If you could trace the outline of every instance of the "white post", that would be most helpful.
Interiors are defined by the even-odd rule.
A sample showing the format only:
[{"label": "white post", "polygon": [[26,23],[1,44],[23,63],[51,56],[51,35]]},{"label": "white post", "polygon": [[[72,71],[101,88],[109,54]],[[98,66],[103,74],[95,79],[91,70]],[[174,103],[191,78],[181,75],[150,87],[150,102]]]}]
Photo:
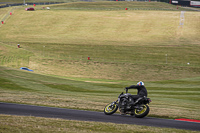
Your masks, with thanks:
[{"label": "white post", "polygon": [[167,63],[167,53],[166,55],[166,65]]},{"label": "white post", "polygon": [[45,46],[43,46],[43,58],[45,55]]}]

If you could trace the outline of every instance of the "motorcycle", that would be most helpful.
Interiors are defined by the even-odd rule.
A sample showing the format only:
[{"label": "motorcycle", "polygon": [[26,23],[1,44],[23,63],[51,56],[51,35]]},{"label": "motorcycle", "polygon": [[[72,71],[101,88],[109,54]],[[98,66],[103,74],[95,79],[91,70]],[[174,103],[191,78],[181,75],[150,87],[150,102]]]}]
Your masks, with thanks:
[{"label": "motorcycle", "polygon": [[127,89],[126,88],[126,93],[124,94],[123,92],[119,95],[117,100],[105,106],[104,111],[105,114],[107,115],[111,115],[117,111],[119,107],[119,109],[120,113],[124,115],[129,114],[132,116],[134,116],[134,114],[136,118],[142,118],[148,115],[148,114],[150,110],[149,105],[151,101],[151,99],[146,97],[146,96],[138,98],[133,104],[132,100],[130,92],[129,94]]}]

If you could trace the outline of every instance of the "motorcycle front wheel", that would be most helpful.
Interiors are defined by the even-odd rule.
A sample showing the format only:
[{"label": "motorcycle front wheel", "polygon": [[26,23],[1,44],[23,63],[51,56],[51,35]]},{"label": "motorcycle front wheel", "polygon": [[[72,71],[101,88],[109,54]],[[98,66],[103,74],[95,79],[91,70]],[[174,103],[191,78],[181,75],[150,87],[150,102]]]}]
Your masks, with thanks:
[{"label": "motorcycle front wheel", "polygon": [[135,109],[135,117],[138,118],[142,118],[146,116],[146,114],[147,116],[150,110],[148,105],[143,105],[139,108],[141,109]]},{"label": "motorcycle front wheel", "polygon": [[118,105],[114,103],[109,103],[111,104],[106,105],[104,109],[104,113],[107,115],[110,115],[116,112],[118,108]]}]

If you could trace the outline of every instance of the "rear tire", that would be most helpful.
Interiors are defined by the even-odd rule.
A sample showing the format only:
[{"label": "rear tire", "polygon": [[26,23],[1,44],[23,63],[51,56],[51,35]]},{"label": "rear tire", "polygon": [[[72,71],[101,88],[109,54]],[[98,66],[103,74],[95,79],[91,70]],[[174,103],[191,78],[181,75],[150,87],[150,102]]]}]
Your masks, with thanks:
[{"label": "rear tire", "polygon": [[147,116],[150,110],[149,106],[147,105],[143,105],[142,108],[144,109],[141,110],[135,109],[135,117],[138,118],[142,118],[146,116],[146,114]]},{"label": "rear tire", "polygon": [[106,105],[104,109],[104,113],[107,115],[111,115],[117,111],[118,107],[118,105],[117,104],[109,103],[111,104]]}]

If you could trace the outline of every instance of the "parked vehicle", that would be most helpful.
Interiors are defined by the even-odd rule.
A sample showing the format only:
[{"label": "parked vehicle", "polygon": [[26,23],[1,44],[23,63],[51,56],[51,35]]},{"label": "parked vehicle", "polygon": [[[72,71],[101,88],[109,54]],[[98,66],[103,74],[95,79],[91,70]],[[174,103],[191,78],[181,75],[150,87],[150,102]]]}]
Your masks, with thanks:
[{"label": "parked vehicle", "polygon": [[128,93],[128,91],[127,89],[125,95],[123,92],[119,95],[117,100],[105,106],[104,111],[104,112],[106,115],[110,115],[116,112],[119,107],[119,110],[122,115],[123,114],[130,114],[132,116],[136,115],[134,116],[138,118],[142,118],[146,116],[147,116],[150,110],[149,105],[148,105],[151,101],[151,99],[146,97],[146,96],[138,98],[134,103],[134,105],[131,105],[131,101],[130,103],[131,97],[130,99],[131,95],[132,94]]},{"label": "parked vehicle", "polygon": [[32,7],[29,7],[24,10],[28,11],[32,11],[36,10]]}]

